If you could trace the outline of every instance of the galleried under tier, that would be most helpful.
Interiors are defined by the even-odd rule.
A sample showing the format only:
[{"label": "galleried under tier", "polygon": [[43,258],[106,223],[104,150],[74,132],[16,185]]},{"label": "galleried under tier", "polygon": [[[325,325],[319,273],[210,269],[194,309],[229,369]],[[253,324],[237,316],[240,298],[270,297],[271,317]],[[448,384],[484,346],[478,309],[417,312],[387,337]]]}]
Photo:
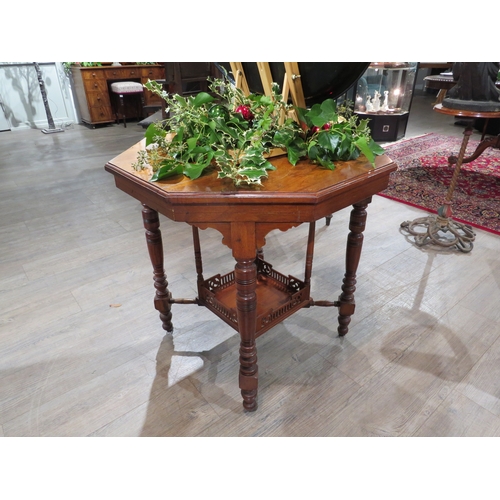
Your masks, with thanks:
[{"label": "galleried under tier", "polygon": [[[257,268],[256,294],[257,298],[256,327],[255,337],[259,336],[298,310],[310,304],[310,285],[290,275],[286,276],[274,270],[272,265],[257,257],[256,262]],[[235,275],[234,271],[222,276],[218,274],[204,281],[199,288],[199,302],[210,310],[232,327],[238,331]]]}]

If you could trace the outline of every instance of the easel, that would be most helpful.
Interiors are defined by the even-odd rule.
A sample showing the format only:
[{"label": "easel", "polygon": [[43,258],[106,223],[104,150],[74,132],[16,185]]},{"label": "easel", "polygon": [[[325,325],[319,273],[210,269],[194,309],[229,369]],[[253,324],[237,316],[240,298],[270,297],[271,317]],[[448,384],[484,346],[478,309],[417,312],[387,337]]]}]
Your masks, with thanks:
[{"label": "easel", "polygon": [[[306,108],[305,99],[301,82],[301,76],[299,70],[298,62],[284,62],[285,74],[282,90],[283,99],[286,103],[291,93],[292,103],[297,107]],[[246,96],[250,94],[250,90],[247,82],[242,63],[240,62],[231,62],[230,65],[235,81],[235,86],[241,89]],[[256,62],[258,69],[265,95],[272,95],[272,76],[268,62]],[[273,157],[286,154],[286,152],[279,147],[271,150],[268,156]],[[296,113],[293,110],[290,114],[295,121],[300,124]],[[280,125],[285,122],[285,114],[283,111],[279,120]],[[326,216],[326,225],[329,226],[332,215]]]},{"label": "easel", "polygon": [[[301,76],[297,62],[284,62],[285,72],[284,81],[282,87],[282,93],[284,101],[287,102],[291,93],[292,102],[296,107],[306,108],[304,93],[301,82]],[[235,86],[241,89],[245,95],[249,95],[250,91],[243,68],[242,62],[231,62],[230,65],[235,81]],[[270,67],[268,62],[256,62],[265,95],[272,96],[272,85],[273,81]],[[284,123],[285,117],[284,112],[280,118],[280,123]],[[295,112],[292,117],[298,122]]]},{"label": "easel", "polygon": [[[299,69],[297,62],[285,62],[285,75],[282,90],[283,99],[286,103],[291,93],[292,102],[295,106],[303,108],[306,107]],[[236,87],[242,90],[245,96],[249,95],[250,91],[242,63],[240,62],[231,62],[230,65],[234,78]],[[256,62],[265,95],[272,96],[272,86],[273,80],[269,64],[268,62]],[[272,157],[278,156],[286,154],[285,150],[278,148],[271,150],[267,156]],[[284,110],[282,111],[278,123],[283,124],[286,118]],[[296,122],[300,124],[297,116],[293,109],[289,114]]]}]

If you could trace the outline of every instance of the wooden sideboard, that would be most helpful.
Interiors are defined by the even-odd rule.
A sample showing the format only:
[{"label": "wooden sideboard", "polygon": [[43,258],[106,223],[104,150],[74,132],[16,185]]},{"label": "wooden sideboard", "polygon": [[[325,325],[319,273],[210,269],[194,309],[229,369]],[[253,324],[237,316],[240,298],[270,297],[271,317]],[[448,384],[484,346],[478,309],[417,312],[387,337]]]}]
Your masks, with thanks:
[{"label": "wooden sideboard", "polygon": [[[160,65],[132,65],[112,66],[72,67],[72,75],[74,83],[74,90],[83,123],[93,125],[109,123],[115,121],[114,103],[110,95],[110,84],[117,81],[135,81],[143,84],[150,80],[165,79],[165,66]],[[144,106],[161,105],[161,98],[144,89]]]}]

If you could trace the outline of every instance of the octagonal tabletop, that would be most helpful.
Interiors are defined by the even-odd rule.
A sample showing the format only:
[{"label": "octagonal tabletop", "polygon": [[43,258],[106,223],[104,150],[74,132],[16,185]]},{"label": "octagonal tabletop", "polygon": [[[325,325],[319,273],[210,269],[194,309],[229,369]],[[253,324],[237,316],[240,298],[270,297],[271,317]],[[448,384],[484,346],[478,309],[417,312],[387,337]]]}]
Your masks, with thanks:
[{"label": "octagonal tabletop", "polygon": [[385,189],[388,185],[390,172],[396,170],[396,166],[385,154],[376,158],[374,167],[363,155],[355,160],[343,162],[338,161],[334,170],[325,169],[306,160],[298,162],[296,166],[290,164],[286,156],[280,156],[269,159],[277,169],[269,172],[269,177],[263,180],[261,186],[235,187],[231,179],[218,179],[215,169],[194,180],[181,175],[156,182],[150,182],[150,171],[135,171],[132,165],[137,159],[138,154],[145,146],[144,139],[107,163],[105,169],[114,175],[117,187],[154,209],[175,221],[194,222],[224,222],[245,221],[268,222],[311,222],[373,195]]}]

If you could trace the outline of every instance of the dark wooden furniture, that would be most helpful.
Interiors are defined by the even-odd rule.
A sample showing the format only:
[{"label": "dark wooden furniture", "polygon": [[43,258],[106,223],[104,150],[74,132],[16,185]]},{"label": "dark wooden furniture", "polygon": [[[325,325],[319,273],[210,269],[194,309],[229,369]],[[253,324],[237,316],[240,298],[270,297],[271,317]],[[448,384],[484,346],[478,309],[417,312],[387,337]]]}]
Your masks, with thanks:
[{"label": "dark wooden furniture", "polygon": [[[441,103],[440,105],[435,105],[434,110],[439,113],[470,120],[470,124],[464,133],[468,138],[472,133],[472,127],[475,119],[485,119],[485,129],[489,119],[500,119],[500,112],[490,111],[492,112],[476,111],[462,110],[444,107]],[[492,147],[500,150],[500,135],[486,139],[484,139],[485,135],[485,131],[483,132],[480,143],[473,154],[467,157],[464,157],[462,163],[467,163],[472,161],[479,157],[485,149]],[[451,156],[449,159],[450,163],[455,164],[457,163],[457,157]]]},{"label": "dark wooden furniture", "polygon": [[220,77],[220,73],[213,62],[165,62],[165,77],[167,81],[168,91],[172,94],[177,94],[187,96],[195,94],[202,91],[208,92],[208,78]]},{"label": "dark wooden furniture", "polygon": [[430,70],[438,69],[443,70],[452,68],[453,62],[419,62],[419,68],[422,69],[432,69]]},{"label": "dark wooden furniture", "polygon": [[447,91],[453,87],[456,83],[451,75],[432,75],[424,78],[425,86],[426,89],[433,89],[438,90],[438,94],[436,100],[434,104],[440,104],[443,100],[446,95]]},{"label": "dark wooden furniture", "polygon": [[[134,171],[131,166],[145,143],[141,142],[107,163],[105,169],[114,175],[116,186],[142,203],[147,244],[154,271],[154,284],[156,291],[154,302],[166,331],[173,331],[171,305],[177,303],[192,303],[206,307],[237,331],[241,336],[239,381],[245,410],[256,410],[258,378],[256,338],[303,307],[318,306],[335,306],[339,308],[338,321],[338,333],[342,336],[346,334],[355,306],[356,273],[361,253],[367,208],[372,196],[388,187],[389,174],[397,167],[387,156],[377,157],[375,169],[362,157],[354,161],[338,162],[334,171],[319,168],[305,160],[292,167],[285,157],[274,157],[271,162],[277,167],[263,183],[262,188],[235,188],[230,180],[217,179],[215,171],[192,181],[181,176],[156,183],[147,182],[148,175]],[[310,284],[314,247],[315,221],[353,204],[350,216],[346,255],[346,270],[339,298],[335,301],[314,301],[310,295]],[[173,299],[169,290],[164,268],[164,259],[158,212],[174,221],[189,223],[192,227],[198,287],[198,296],[194,299]],[[283,275],[265,260],[262,251],[267,233],[276,229],[284,231],[304,223],[309,223],[309,237],[306,250],[304,279]],[[207,279],[203,277],[201,253],[198,229],[214,228],[222,234],[222,243],[229,247],[236,262],[234,271],[222,276],[217,275]]]},{"label": "dark wooden furniture", "polygon": [[115,102],[115,111],[116,121],[119,122],[120,118],[123,119],[124,128],[126,128],[126,120],[127,116],[126,111],[126,98],[127,100],[127,105],[129,99],[133,99],[137,106],[137,116],[142,118],[144,106],[144,89],[142,84],[138,82],[120,81],[122,82],[113,82],[110,86],[110,90],[115,97],[115,101],[118,100],[118,103]]},{"label": "dark wooden furniture", "polygon": [[[435,89],[439,90],[436,100],[434,104],[435,105],[441,104],[443,100],[446,96],[447,91],[454,87],[456,84],[456,82],[451,75],[432,75],[424,78],[425,86],[426,89]],[[498,81],[494,84],[500,89],[500,81]]]},{"label": "dark wooden furniture", "polygon": [[[157,65],[129,65],[115,66],[71,67],[74,84],[74,90],[83,123],[93,126],[113,122],[116,120],[115,111],[110,95],[110,86],[113,82],[122,81],[134,81],[143,84],[150,80],[165,79],[165,69],[163,64]],[[155,105],[160,109],[162,104],[161,98],[144,89],[144,103],[145,107]],[[136,110],[133,105],[130,110],[125,109],[125,115],[136,116]]]},{"label": "dark wooden furniture", "polygon": [[[172,95],[177,94],[187,97],[192,96],[200,92],[209,92],[208,79],[221,78],[221,73],[213,62],[165,62],[165,78],[157,81],[163,85],[163,90]],[[168,114],[166,110],[166,105],[164,100],[162,100],[161,107],[163,119],[167,118]]]}]

